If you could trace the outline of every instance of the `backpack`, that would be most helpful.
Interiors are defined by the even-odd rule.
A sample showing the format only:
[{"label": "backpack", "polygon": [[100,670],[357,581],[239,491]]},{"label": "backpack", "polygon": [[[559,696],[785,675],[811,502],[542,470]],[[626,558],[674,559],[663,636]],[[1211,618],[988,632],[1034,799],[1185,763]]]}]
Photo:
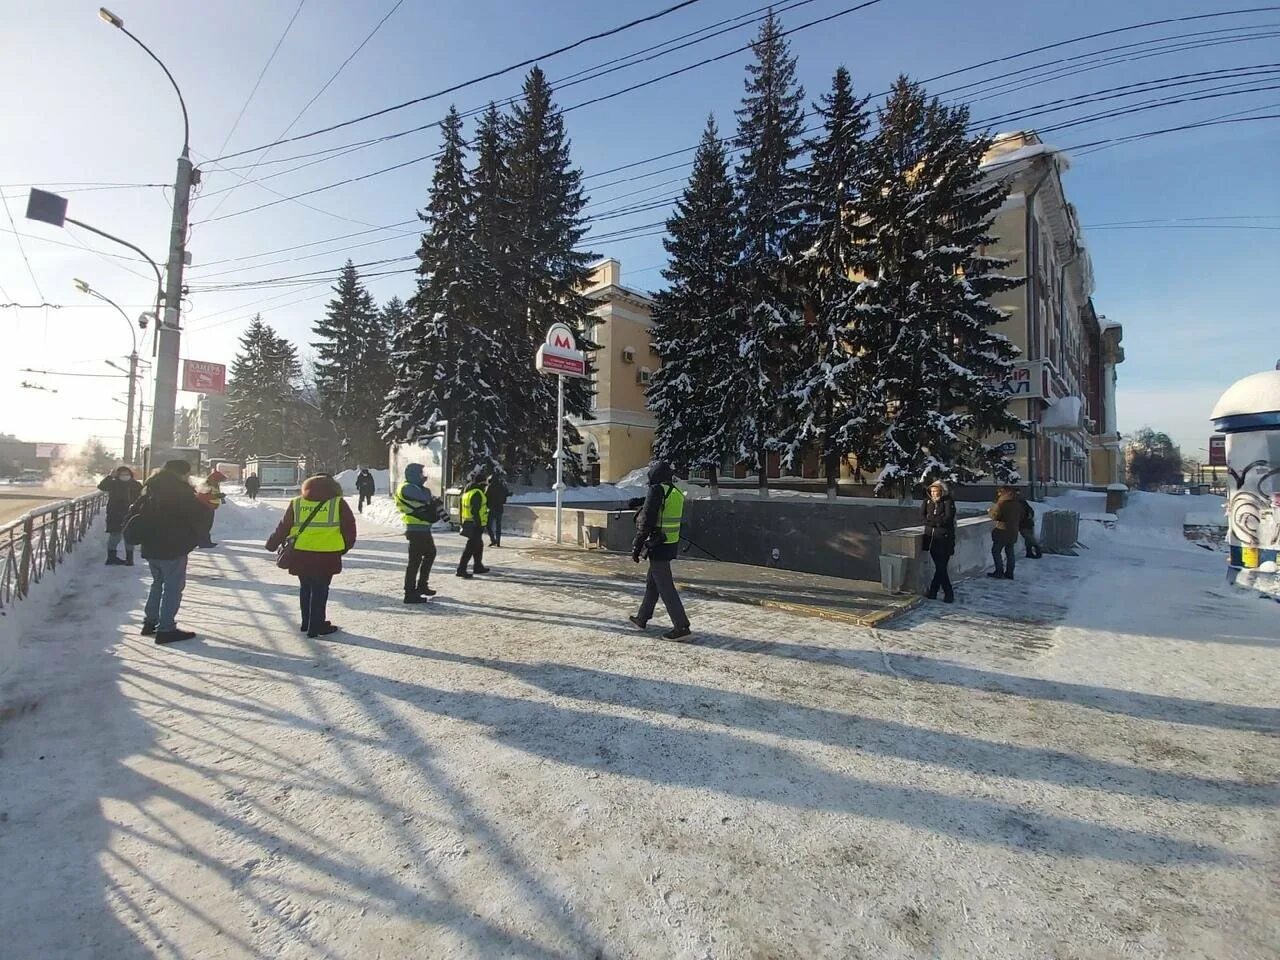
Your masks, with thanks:
[{"label": "backpack", "polygon": [[126,517],[121,531],[126,547],[136,547],[151,538],[153,523],[152,511],[148,509],[150,505],[150,498],[143,494],[131,507]]}]

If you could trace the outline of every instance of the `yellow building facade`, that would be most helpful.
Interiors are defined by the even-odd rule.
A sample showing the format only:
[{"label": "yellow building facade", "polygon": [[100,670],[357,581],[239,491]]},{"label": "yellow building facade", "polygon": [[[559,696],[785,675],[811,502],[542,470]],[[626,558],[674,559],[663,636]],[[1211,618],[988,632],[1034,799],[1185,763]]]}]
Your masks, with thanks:
[{"label": "yellow building facade", "polygon": [[660,362],[652,348],[651,329],[653,301],[648,295],[622,285],[622,264],[611,258],[597,264],[583,294],[594,303],[587,335],[599,347],[594,356],[592,419],[573,419],[585,442],[578,450],[586,464],[588,476],[596,482],[613,483],[651,461],[657,419],[647,408],[645,394],[649,381]]},{"label": "yellow building facade", "polygon": [[1067,159],[1030,131],[1000,135],[983,162],[989,178],[1008,180],[1012,188],[989,233],[998,239],[985,252],[1010,261],[1004,273],[1024,279],[1022,286],[992,298],[1008,319],[995,328],[1016,343],[1021,355],[1005,384],[1012,411],[1034,426],[1033,437],[994,437],[1014,445],[1014,459],[1024,480],[1041,491],[1056,486],[1106,485],[1123,481],[1124,467],[1115,404],[1116,367],[1124,358],[1121,325],[1098,314],[1093,303],[1094,273],[1074,208],[1066,199],[1061,176],[1067,168]]}]

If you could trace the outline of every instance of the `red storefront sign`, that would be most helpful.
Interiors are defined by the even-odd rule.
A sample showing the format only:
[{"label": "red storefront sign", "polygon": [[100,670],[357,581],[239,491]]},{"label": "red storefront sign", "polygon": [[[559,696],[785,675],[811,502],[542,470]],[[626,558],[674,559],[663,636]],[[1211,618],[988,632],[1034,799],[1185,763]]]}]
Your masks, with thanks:
[{"label": "red storefront sign", "polygon": [[224,394],[226,390],[226,366],[221,364],[185,359],[183,371],[183,391],[210,394]]}]

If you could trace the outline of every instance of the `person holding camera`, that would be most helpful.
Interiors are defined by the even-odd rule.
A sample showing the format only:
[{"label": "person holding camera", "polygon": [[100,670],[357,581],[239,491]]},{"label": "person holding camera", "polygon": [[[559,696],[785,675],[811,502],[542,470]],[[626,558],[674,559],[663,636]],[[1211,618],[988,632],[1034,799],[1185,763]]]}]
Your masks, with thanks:
[{"label": "person holding camera", "polygon": [[646,554],[649,562],[645,594],[638,613],[628,619],[640,629],[645,630],[655,611],[657,602],[660,596],[672,623],[672,629],[662,635],[665,639],[679,641],[691,635],[691,625],[673,580],[671,562],[677,558],[685,496],[675,485],[672,467],[664,461],[655,461],[648,472],[649,490],[637,518],[638,526],[632,556],[637,565]]},{"label": "person holding camera", "polygon": [[472,579],[473,575],[468,569],[468,565],[474,560],[474,574],[484,574],[490,571],[483,563],[484,536],[489,523],[490,515],[486,490],[488,471],[483,467],[476,467],[471,474],[469,483],[461,495],[460,506],[461,532],[467,540],[456,573],[462,579]]},{"label": "person holding camera", "polygon": [[437,593],[429,587],[429,576],[437,554],[431,526],[442,517],[442,501],[431,494],[424,484],[424,468],[422,464],[412,463],[405,467],[404,480],[395,491],[395,501],[404,519],[406,538],[408,542],[408,561],[404,582],[404,604],[421,604]]}]

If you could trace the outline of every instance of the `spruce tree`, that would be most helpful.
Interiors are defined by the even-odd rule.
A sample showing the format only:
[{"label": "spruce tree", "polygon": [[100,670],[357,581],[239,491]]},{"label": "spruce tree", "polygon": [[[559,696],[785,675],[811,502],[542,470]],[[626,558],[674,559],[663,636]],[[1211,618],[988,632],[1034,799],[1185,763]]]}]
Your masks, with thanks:
[{"label": "spruce tree", "polygon": [[314,373],[320,408],[339,431],[347,461],[364,461],[378,453],[377,422],[385,391],[370,376],[370,364],[385,358],[385,341],[373,299],[364,287],[352,262],[348,259],[334,288],[335,298],[328,304],[325,316],[314,326],[316,358]]},{"label": "spruce tree", "polygon": [[1006,318],[988,299],[1023,282],[1002,274],[1009,262],[984,255],[983,248],[995,241],[988,231],[1009,190],[1008,182],[990,182],[980,168],[991,141],[984,135],[970,136],[968,108],[945,106],[901,76],[879,114],[879,132],[870,143],[859,205],[869,228],[869,256],[874,272],[860,288],[860,307],[875,368],[865,373],[880,391],[878,414],[885,426],[866,454],[866,467],[881,470],[877,489],[896,489],[904,495],[938,478],[966,484],[989,474],[1001,482],[1017,476],[1011,462],[983,439],[994,432],[1022,432],[1026,424],[1008,411],[1001,383],[1019,350],[994,327]]},{"label": "spruce tree", "polygon": [[[586,340],[585,331],[591,306],[581,292],[589,278],[593,254],[579,248],[586,229],[581,213],[586,203],[581,184],[581,172],[573,167],[562,114],[554,103],[550,85],[540,68],[533,68],[526,79],[522,96],[508,122],[505,181],[511,219],[511,276],[518,300],[512,323],[514,352],[510,383],[506,384],[504,406],[514,414],[511,435],[518,468],[545,465],[555,445],[556,378],[534,372],[533,355],[551,323],[562,322],[572,329],[580,347],[589,357],[597,345]],[[565,447],[580,445],[581,438],[567,417],[590,418],[590,380],[566,379]],[[576,483],[581,477],[579,457],[570,456],[565,471]]]},{"label": "spruce tree", "polygon": [[813,108],[823,121],[821,134],[807,143],[811,161],[800,178],[798,202],[802,217],[793,234],[787,271],[804,292],[807,315],[799,344],[798,361],[788,396],[786,426],[782,432],[790,464],[816,446],[822,460],[830,497],[836,494],[840,462],[865,450],[877,425],[868,415],[870,382],[857,297],[860,279],[866,270],[868,232],[858,210],[858,187],[866,164],[867,98],[855,98],[849,73],[841,66],[834,75],[831,90]]},{"label": "spruce tree", "polygon": [[259,315],[254,317],[240,341],[240,348],[233,361],[228,386],[223,438],[224,449],[228,457],[238,459],[282,453],[294,456],[304,456],[304,442],[300,436],[296,394],[302,368],[294,345],[280,337]]},{"label": "spruce tree", "polygon": [[695,157],[689,182],[666,223],[668,235],[663,242],[671,260],[662,273],[669,285],[655,295],[651,332],[654,347],[662,361],[647,391],[647,404],[658,420],[654,453],[682,469],[705,470],[714,486],[722,457],[738,449],[724,427],[733,381],[720,375],[724,359],[736,349],[736,305],[732,291],[733,270],[738,257],[735,196],[725,152],[714,118],[709,117]]},{"label": "spruce tree", "polygon": [[739,202],[741,255],[736,286],[741,296],[741,331],[736,356],[728,357],[728,374],[739,389],[731,418],[736,428],[739,457],[755,465],[762,491],[767,487],[768,451],[778,450],[776,413],[786,389],[802,325],[802,312],[796,290],[786,283],[781,259],[798,219],[796,159],[801,150],[804,90],[795,81],[796,60],[790,55],[780,22],[770,10],[752,47],[756,60],[747,67],[746,94],[738,115],[737,147],[743,151],[736,173]]},{"label": "spruce tree", "polygon": [[484,311],[482,263],[473,236],[471,187],[468,179],[460,114],[452,106],[442,125],[443,145],[430,190],[427,209],[419,215],[427,225],[419,247],[418,289],[407,305],[409,318],[393,353],[399,376],[384,412],[383,426],[391,440],[412,441],[433,433],[439,420],[448,420],[452,461],[460,472],[493,460],[504,432],[503,411],[498,392],[488,378],[491,360],[502,348]]}]

